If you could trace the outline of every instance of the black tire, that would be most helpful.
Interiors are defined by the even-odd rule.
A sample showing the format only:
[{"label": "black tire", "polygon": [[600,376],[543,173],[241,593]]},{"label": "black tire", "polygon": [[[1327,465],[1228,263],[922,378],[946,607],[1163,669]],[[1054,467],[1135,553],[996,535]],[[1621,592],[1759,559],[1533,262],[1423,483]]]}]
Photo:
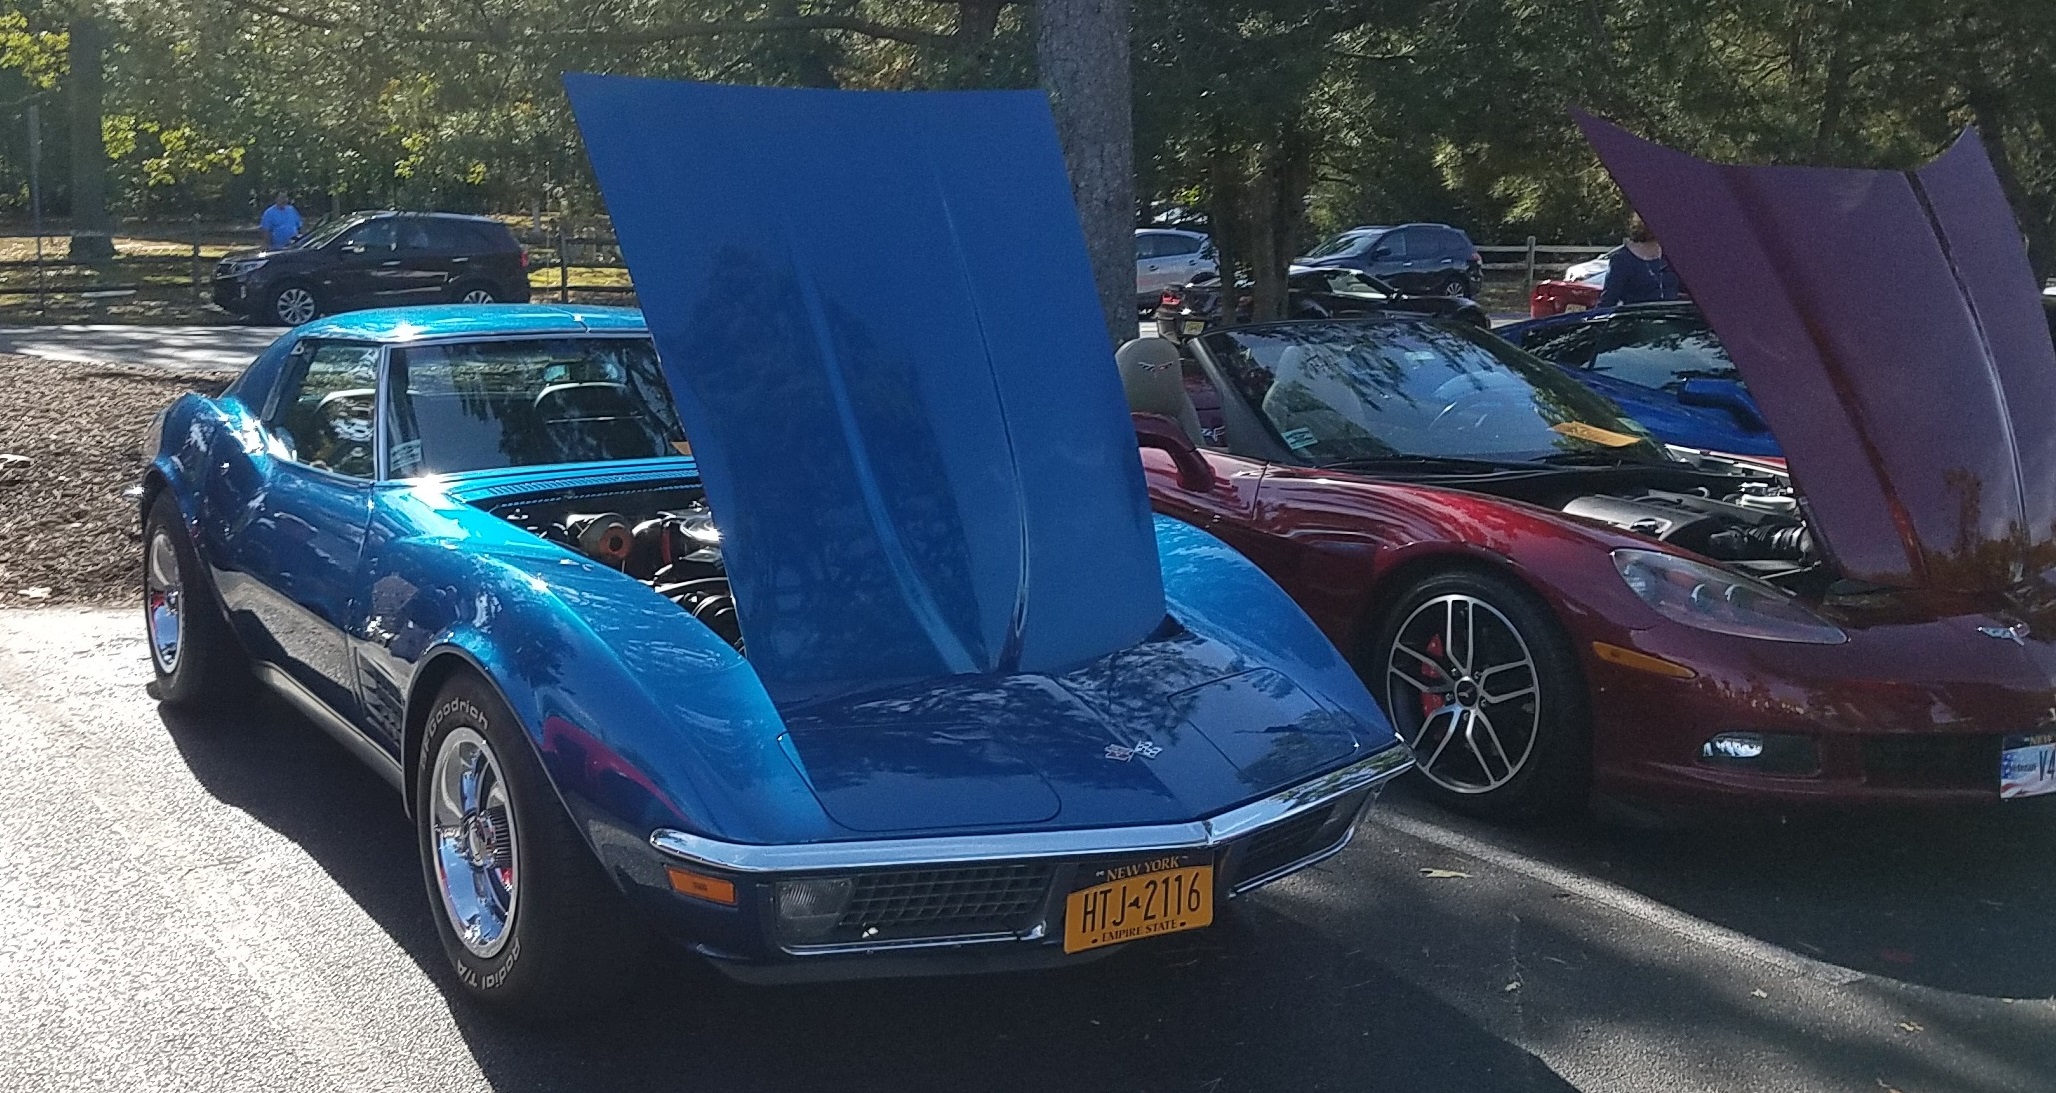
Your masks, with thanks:
[{"label": "black tire", "polygon": [[196,707],[221,703],[246,694],[250,680],[248,659],[228,623],[206,570],[201,564],[176,501],[167,489],[158,491],[145,516],[143,531],[144,557],[142,600],[146,637],[159,700],[173,706]]},{"label": "black tire", "polygon": [[[441,687],[427,715],[414,795],[417,842],[432,916],[456,977],[471,997],[490,1006],[534,1016],[558,1016],[590,1010],[629,990],[647,956],[648,935],[573,824],[539,764],[520,725],[492,688],[473,674],[459,674]],[[444,860],[466,869],[465,848],[481,845],[455,835],[488,831],[489,867],[505,862],[512,881],[497,890],[515,893],[506,902],[503,924],[496,949],[460,938],[442,880]],[[492,780],[480,779],[478,816],[486,821],[480,828],[438,824],[438,759],[447,744],[455,756],[481,742],[491,762]],[[488,804],[493,784],[501,788],[502,805]],[[446,816],[452,800],[446,797],[440,807]]]},{"label": "black tire", "polygon": [[1460,274],[1450,274],[1441,281],[1437,287],[1437,293],[1444,296],[1453,297],[1469,297],[1471,293],[1468,278]]},{"label": "black tire", "polygon": [[292,327],[309,321],[321,314],[323,305],[319,295],[312,286],[302,282],[288,280],[274,286],[265,294],[261,314],[263,321],[273,325]]},{"label": "black tire", "polygon": [[459,283],[451,290],[450,301],[454,303],[485,304],[499,302],[501,295],[492,284],[482,281],[468,281]]},{"label": "black tire", "polygon": [[1425,794],[1453,809],[1497,820],[1561,816],[1587,805],[1590,781],[1590,718],[1584,679],[1564,631],[1542,599],[1508,576],[1466,568],[1431,575],[1406,590],[1381,619],[1358,663],[1368,685],[1403,739],[1415,748],[1417,768],[1410,776]]}]

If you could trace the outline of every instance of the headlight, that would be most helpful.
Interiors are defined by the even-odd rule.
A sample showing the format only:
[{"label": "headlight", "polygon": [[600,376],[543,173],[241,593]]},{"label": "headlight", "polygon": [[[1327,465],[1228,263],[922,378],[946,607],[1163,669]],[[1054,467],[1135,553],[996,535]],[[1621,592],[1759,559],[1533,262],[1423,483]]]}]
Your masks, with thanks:
[{"label": "headlight", "polygon": [[231,277],[243,277],[262,267],[267,263],[267,259],[262,258],[233,259],[225,264],[225,273]]},{"label": "headlight", "polygon": [[1775,587],[1740,575],[1665,553],[1624,548],[1611,553],[1615,566],[1629,589],[1660,614],[1676,622],[1699,629],[1766,640],[1816,644],[1842,644],[1848,636]]}]

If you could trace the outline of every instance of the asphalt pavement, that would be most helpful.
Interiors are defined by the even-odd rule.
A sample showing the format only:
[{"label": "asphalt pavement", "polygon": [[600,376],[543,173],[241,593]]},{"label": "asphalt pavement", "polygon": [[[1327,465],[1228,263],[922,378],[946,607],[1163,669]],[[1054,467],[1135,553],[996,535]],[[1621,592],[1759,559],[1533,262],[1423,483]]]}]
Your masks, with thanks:
[{"label": "asphalt pavement", "polygon": [[63,363],[106,363],[138,368],[182,372],[232,371],[241,369],[284,332],[278,327],[221,325],[153,326],[110,324],[77,324],[69,325],[0,327],[0,353],[36,356]]},{"label": "asphalt pavement", "polygon": [[1239,902],[1216,926],[1057,973],[769,988],[738,986],[678,955],[658,958],[643,992],[597,1023],[522,1026],[469,1006],[444,971],[406,820],[392,791],[283,705],[267,702],[207,718],[162,711],[151,698],[138,620],[128,610],[6,609],[0,621],[0,1069],[0,1090],[359,1090],[1073,1090],[1852,1091],[2008,1093],[2056,1089],[2056,827],[2048,810],[1788,826],[1736,820],[1652,830],[1584,823],[1524,832],[1459,821],[1393,790],[1342,856]]}]

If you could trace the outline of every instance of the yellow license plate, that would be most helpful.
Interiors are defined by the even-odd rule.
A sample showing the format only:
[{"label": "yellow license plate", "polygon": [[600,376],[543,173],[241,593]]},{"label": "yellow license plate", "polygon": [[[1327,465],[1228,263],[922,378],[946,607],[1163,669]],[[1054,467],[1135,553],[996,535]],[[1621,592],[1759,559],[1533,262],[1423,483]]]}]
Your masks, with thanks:
[{"label": "yellow license plate", "polygon": [[1190,335],[1194,335],[1203,333],[1205,329],[1205,322],[1202,320],[1188,320],[1183,323],[1183,333]]},{"label": "yellow license plate", "polygon": [[1212,863],[1188,864],[1186,857],[1171,856],[1100,870],[1103,882],[1071,892],[1066,904],[1064,952],[1073,953],[1162,934],[1206,927],[1213,921],[1214,876]]}]

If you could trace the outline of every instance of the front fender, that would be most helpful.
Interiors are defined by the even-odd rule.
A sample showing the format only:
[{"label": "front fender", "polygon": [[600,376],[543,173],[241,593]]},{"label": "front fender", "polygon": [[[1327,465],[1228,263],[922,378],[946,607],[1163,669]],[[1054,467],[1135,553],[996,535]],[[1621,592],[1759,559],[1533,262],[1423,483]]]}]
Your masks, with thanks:
[{"label": "front fender", "polygon": [[1344,657],[1291,597],[1257,566],[1225,542],[1189,524],[1159,514],[1154,520],[1167,602],[1173,616],[1190,629],[1236,650],[1252,661],[1273,666],[1332,709],[1352,716],[1360,723],[1361,745],[1373,751],[1397,739],[1388,721]]},{"label": "front fender", "polygon": [[601,852],[617,836],[641,843],[658,827],[673,827],[733,842],[774,843],[820,839],[834,829],[778,742],[784,725],[749,665],[706,627],[652,591],[617,572],[546,549],[495,554],[454,550],[430,541],[393,545],[390,579],[400,579],[414,591],[368,621],[372,631],[421,630],[425,615],[445,616],[421,645],[408,686],[406,725],[420,726],[447,657],[459,657],[495,686],[517,718],[568,810]]}]

